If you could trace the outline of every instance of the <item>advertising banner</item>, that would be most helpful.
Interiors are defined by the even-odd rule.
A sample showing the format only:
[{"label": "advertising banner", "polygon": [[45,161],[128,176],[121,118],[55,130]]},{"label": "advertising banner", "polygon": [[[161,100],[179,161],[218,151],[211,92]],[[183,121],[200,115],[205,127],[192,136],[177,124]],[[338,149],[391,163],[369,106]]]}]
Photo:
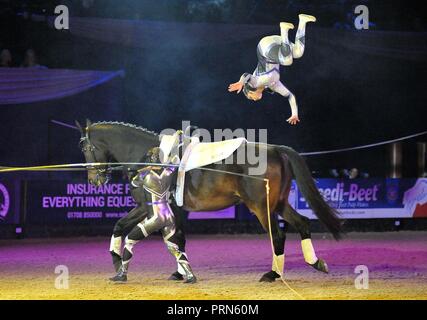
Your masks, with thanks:
[{"label": "advertising banner", "polygon": [[[97,187],[90,185],[86,182],[50,181],[28,181],[26,193],[26,210],[27,222],[35,224],[88,223],[111,223],[127,214],[135,205],[130,193],[130,185],[125,182],[116,182]],[[398,218],[408,218],[427,217],[427,179],[394,179],[371,178],[367,179],[342,180],[332,179],[316,179],[316,183],[320,192],[329,205],[337,209],[345,219]],[[19,219],[19,183],[12,181],[0,181],[0,223],[17,223]],[[300,213],[312,219],[316,218],[295,182],[293,182],[289,197],[289,203]],[[189,213],[189,219],[232,219],[236,218],[234,206],[226,209],[214,212],[194,212]]]},{"label": "advertising banner", "polygon": [[[116,220],[124,216],[136,206],[130,193],[130,185],[126,182],[115,182],[97,187],[91,185],[86,182],[50,181],[27,181],[27,197],[26,202],[27,218],[27,222],[31,224],[60,224],[64,223],[89,224],[111,224]],[[235,219],[235,208],[233,207],[218,211],[212,212],[198,212],[189,214],[189,219]]]},{"label": "advertising banner", "polygon": [[80,223],[111,223],[111,219],[117,219],[127,214],[135,205],[130,192],[130,188],[129,184],[123,182],[111,183],[97,187],[84,182],[50,181],[27,181],[27,222],[35,224],[43,224]]},{"label": "advertising banner", "polygon": [[0,224],[20,224],[20,182],[17,180],[0,180]]},{"label": "advertising banner", "polygon": [[[343,218],[349,219],[382,218],[406,218],[427,217],[427,178],[411,179],[380,179],[370,178],[368,179],[340,180],[334,179],[316,179],[317,186],[324,199],[341,213]],[[293,183],[294,196],[290,198],[290,204],[300,213],[310,218],[316,218],[298,187]]]}]

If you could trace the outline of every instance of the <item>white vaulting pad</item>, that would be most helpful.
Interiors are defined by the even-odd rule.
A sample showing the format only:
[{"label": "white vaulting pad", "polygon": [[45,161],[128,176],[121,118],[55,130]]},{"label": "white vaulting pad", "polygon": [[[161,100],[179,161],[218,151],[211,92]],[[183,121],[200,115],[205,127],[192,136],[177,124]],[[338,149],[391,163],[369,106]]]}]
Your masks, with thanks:
[{"label": "white vaulting pad", "polygon": [[235,139],[209,143],[199,143],[193,146],[190,151],[190,153],[186,162],[181,164],[184,170],[187,171],[200,167],[215,163],[223,160],[227,158],[233,154],[246,140],[245,138],[237,138]]},{"label": "white vaulting pad", "polygon": [[208,143],[201,143],[194,139],[186,148],[178,170],[177,185],[175,196],[176,202],[178,206],[183,206],[185,176],[185,172],[197,168],[201,167],[221,161],[232,155],[246,140],[245,138],[238,138],[230,140]]}]

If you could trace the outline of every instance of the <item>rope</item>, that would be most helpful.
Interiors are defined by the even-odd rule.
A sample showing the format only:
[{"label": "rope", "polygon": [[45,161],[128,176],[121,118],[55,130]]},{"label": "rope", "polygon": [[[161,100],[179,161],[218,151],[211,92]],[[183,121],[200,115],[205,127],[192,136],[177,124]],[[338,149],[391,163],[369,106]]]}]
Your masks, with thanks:
[{"label": "rope", "polygon": [[275,265],[276,269],[279,273],[281,281],[285,284],[287,288],[301,299],[306,301],[306,299],[289,285],[284,278],[282,270],[281,271],[279,267],[276,259],[274,259],[275,253],[273,241],[272,230],[271,226],[270,207],[269,196],[270,190],[269,183],[269,179],[263,179],[266,183],[267,209],[267,213],[269,229],[269,234],[272,252],[273,258],[274,263],[275,261]]},{"label": "rope", "polygon": [[423,135],[427,134],[427,131],[423,131],[425,132],[422,132],[410,135],[395,139],[370,144],[353,147],[344,148],[321,151],[310,152],[300,153],[300,155],[305,156],[317,155],[328,154],[337,153],[347,151],[357,150],[361,149],[370,148],[383,145],[401,141],[406,140]]},{"label": "rope", "polygon": [[[330,154],[348,151],[363,149],[370,148],[383,145],[401,141],[406,140],[427,134],[427,131],[422,131],[424,132],[417,133],[399,138],[384,141],[370,144],[344,148],[327,150],[321,151],[303,152],[298,154],[304,156],[310,156],[315,155]],[[65,127],[72,129],[79,130],[76,126],[56,120],[51,120],[52,123]]]},{"label": "rope", "polygon": [[[57,171],[61,172],[66,171],[87,171],[87,169],[85,168],[55,168],[51,169],[47,168],[49,169],[44,169],[32,170],[30,171],[35,171],[38,172],[38,171],[42,172],[49,171],[47,172],[53,171]],[[15,169],[12,171],[19,171],[14,167],[8,167],[0,166],[0,173],[3,172],[7,172],[6,170],[4,171],[1,170],[5,169]],[[29,171],[29,170],[21,170],[24,171]]]},{"label": "rope", "polygon": [[62,122],[57,120],[51,120],[52,123],[68,128],[76,130],[79,130],[77,126],[71,125],[67,123]]},{"label": "rope", "polygon": [[[83,163],[63,164],[59,164],[39,166],[19,167],[0,167],[0,173],[8,172],[27,171],[76,171],[76,168],[80,168],[104,166],[111,166],[118,165],[121,167],[125,165],[128,166],[148,166],[152,165],[166,167],[179,167],[179,165],[155,163],[142,163],[136,162],[138,163],[130,162],[112,162],[100,163]],[[113,170],[118,168],[114,167]]]}]

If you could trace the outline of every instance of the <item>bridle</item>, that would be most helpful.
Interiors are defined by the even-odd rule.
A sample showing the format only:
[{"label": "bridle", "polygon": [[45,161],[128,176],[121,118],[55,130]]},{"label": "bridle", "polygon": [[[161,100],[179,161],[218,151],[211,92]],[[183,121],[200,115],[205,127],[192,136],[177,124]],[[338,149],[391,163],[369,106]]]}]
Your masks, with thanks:
[{"label": "bridle", "polygon": [[[93,163],[98,163],[95,153],[96,147],[91,141],[89,137],[89,127],[87,127],[85,131],[85,136],[80,138],[79,145],[81,150],[84,154],[88,162]],[[89,170],[96,170],[96,175],[95,177],[98,181],[100,176],[105,178],[105,183],[109,182],[111,178],[111,173],[112,169],[108,166],[100,167],[102,166],[95,166],[91,165],[86,167]],[[90,157],[87,156],[90,155]]]}]

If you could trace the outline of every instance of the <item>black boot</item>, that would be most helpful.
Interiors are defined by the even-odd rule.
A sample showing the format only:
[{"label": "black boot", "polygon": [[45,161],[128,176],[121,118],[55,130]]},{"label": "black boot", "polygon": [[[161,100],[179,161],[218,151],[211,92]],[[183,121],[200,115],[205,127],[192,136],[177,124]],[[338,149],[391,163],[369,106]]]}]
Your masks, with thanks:
[{"label": "black boot", "polygon": [[188,262],[189,261],[183,260],[178,261],[178,262],[184,270],[185,274],[183,277],[184,279],[184,283],[196,283],[197,281],[197,279],[194,274],[191,267]]},{"label": "black boot", "polygon": [[127,281],[127,271],[125,271],[124,267],[121,267],[119,271],[115,276],[110,278],[109,280],[113,282],[120,283],[126,283]]}]

